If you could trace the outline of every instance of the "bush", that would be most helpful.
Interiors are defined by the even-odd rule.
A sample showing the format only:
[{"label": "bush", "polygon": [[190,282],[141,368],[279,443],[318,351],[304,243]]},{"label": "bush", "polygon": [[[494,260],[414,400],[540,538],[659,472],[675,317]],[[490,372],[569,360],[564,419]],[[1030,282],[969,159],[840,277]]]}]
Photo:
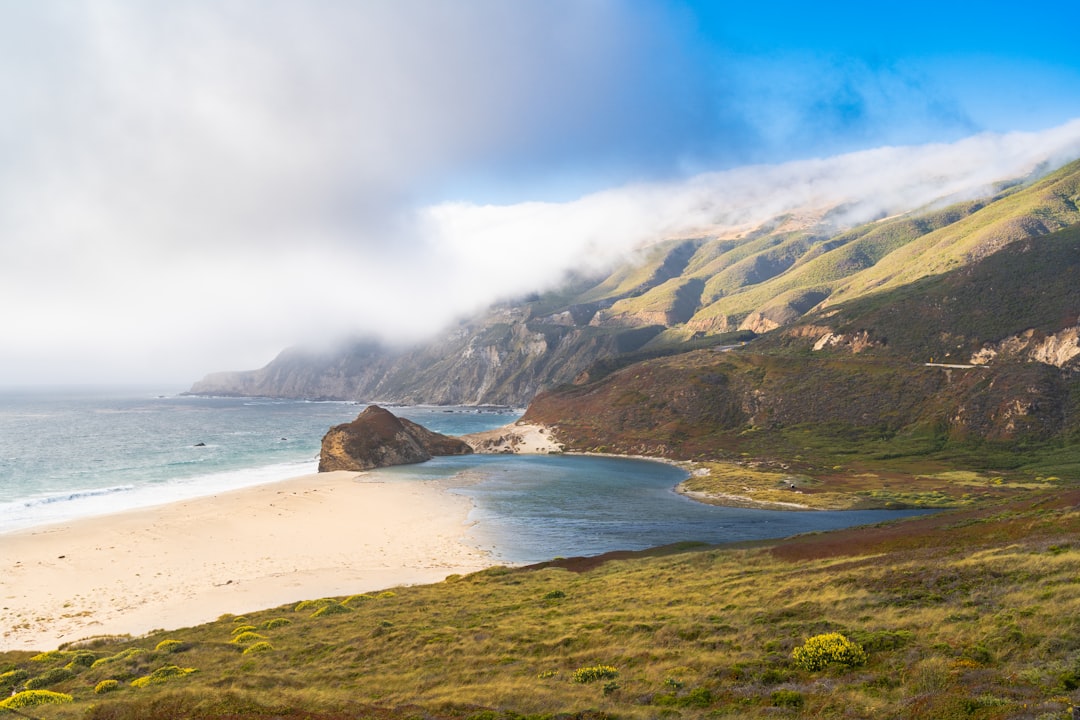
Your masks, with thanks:
[{"label": "bush", "polygon": [[861,646],[851,641],[840,633],[826,633],[809,638],[801,647],[795,648],[792,653],[792,657],[798,666],[807,671],[817,671],[834,664],[844,667],[852,667],[864,664],[867,658],[865,652]]},{"label": "bush", "polygon": [[335,601],[329,598],[324,598],[322,599],[300,601],[294,608],[294,612],[301,612],[320,608],[335,602]]},{"label": "bush", "polygon": [[876,631],[858,631],[852,634],[852,640],[862,646],[865,651],[870,652],[888,651],[902,648],[914,641],[914,633],[906,630],[891,631],[887,630],[878,630]]},{"label": "bush", "polygon": [[266,621],[262,627],[268,630],[289,625],[293,622],[286,618],[280,617]]},{"label": "bush", "polygon": [[70,670],[77,672],[79,668],[88,668],[92,666],[98,657],[92,652],[85,650],[73,652],[70,656],[70,661],[66,667]]},{"label": "bush", "polygon": [[63,659],[65,657],[65,653],[57,650],[40,653],[30,658],[32,662],[51,662]]},{"label": "bush", "polygon": [[253,644],[246,648],[243,652],[244,655],[261,653],[273,650],[273,646],[267,641],[261,641]]},{"label": "bush", "polygon": [[54,668],[36,677],[32,678],[26,682],[25,686],[27,690],[38,690],[67,680],[75,676],[75,673],[65,668]]},{"label": "bush", "polygon": [[43,690],[30,690],[18,693],[0,702],[0,708],[12,710],[47,704],[60,704],[74,702],[71,695]]},{"label": "bush", "polygon": [[786,707],[798,709],[802,707],[804,703],[804,697],[800,692],[791,690],[776,690],[771,695],[772,704],[776,707]]},{"label": "bush", "polygon": [[236,627],[231,630],[231,635],[235,636],[244,632],[249,632],[257,630],[256,626],[248,624],[243,624]]},{"label": "bush", "polygon": [[197,671],[193,668],[181,668],[175,665],[161,667],[154,671],[149,675],[138,678],[131,683],[132,686],[140,688],[156,684],[162,684],[172,679],[185,676]]},{"label": "bush", "polygon": [[140,648],[134,647],[118,653],[114,655],[98,659],[90,667],[95,668],[128,659],[137,655],[144,654],[146,651]]},{"label": "bush", "polygon": [[317,618],[327,616],[352,612],[352,610],[344,605],[336,602],[325,605],[314,612],[311,616],[313,618]]},{"label": "bush", "polygon": [[5,695],[10,695],[12,690],[18,685],[30,677],[30,673],[22,669],[16,669],[0,674],[0,694]]},{"label": "bush", "polygon": [[618,677],[619,672],[615,667],[606,665],[595,665],[597,666],[583,667],[575,670],[573,677],[573,681],[577,683],[589,683],[601,680],[613,680]]},{"label": "bush", "polygon": [[245,631],[235,636],[231,641],[233,644],[246,644],[262,640],[265,640],[265,636],[249,631]]},{"label": "bush", "polygon": [[119,689],[119,682],[115,679],[106,679],[97,684],[94,689],[95,694],[102,694],[114,691]]},{"label": "bush", "polygon": [[183,647],[184,643],[182,641],[173,639],[167,639],[158,643],[155,647],[155,651],[171,653],[179,652]]},{"label": "bush", "polygon": [[562,599],[566,597],[566,593],[561,590],[554,590],[545,594],[543,597],[544,600],[551,600]]}]

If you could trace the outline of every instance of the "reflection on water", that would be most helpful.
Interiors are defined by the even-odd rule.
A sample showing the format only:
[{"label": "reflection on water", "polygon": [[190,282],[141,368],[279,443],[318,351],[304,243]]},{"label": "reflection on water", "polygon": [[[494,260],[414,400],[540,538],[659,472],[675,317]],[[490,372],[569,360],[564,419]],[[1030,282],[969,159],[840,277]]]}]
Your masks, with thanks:
[{"label": "reflection on water", "polygon": [[551,456],[470,456],[439,458],[421,465],[378,470],[390,480],[441,480],[456,493],[470,497],[476,506],[470,515],[472,539],[502,561],[514,563],[539,562],[560,556],[593,555],[613,550],[636,550],[682,541],[717,543],[773,538],[884,521],[925,512],[921,511],[893,511],[795,512],[716,507],[692,501],[674,492],[672,488],[686,476],[682,469],[666,464],[630,459],[565,455]]}]

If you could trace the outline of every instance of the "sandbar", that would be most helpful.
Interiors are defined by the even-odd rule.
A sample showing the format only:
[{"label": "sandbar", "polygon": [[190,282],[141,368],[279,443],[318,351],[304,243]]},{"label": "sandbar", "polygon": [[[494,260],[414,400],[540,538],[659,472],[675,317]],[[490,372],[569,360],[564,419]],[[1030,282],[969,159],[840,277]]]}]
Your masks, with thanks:
[{"label": "sandbar", "polygon": [[238,614],[304,600],[439,581],[451,574],[472,572],[494,564],[488,554],[466,542],[469,499],[446,492],[437,482],[381,481],[378,473],[335,472],[318,474],[160,506],[0,534],[0,650],[48,650],[89,636],[127,634],[138,636],[156,629],[178,629],[210,621],[228,613]]}]

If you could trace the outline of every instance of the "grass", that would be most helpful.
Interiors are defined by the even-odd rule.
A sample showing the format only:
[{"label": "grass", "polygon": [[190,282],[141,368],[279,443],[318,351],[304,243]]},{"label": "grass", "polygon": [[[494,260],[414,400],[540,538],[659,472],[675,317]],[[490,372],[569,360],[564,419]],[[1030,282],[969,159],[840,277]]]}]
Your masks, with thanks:
[{"label": "grass", "polygon": [[[355,603],[352,612],[315,618],[305,611],[264,633],[272,651],[243,655],[232,642],[232,619],[96,647],[94,656],[127,658],[81,670],[46,690],[72,695],[73,703],[34,708],[40,718],[250,717],[261,713],[287,718],[509,718],[546,716],[643,718],[774,717],[778,709],[817,718],[1031,718],[1062,716],[1069,703],[1079,702],[1080,604],[1080,490],[1057,489],[897,523],[745,546],[630,554],[617,561],[560,560],[524,569],[496,568],[432,585],[395,588],[393,595]],[[839,633],[865,651],[865,663],[801,664],[795,651],[814,637]],[[0,654],[0,670],[43,673],[71,662],[63,655],[32,662],[25,653]],[[263,627],[291,608],[275,608],[246,614],[247,624]],[[159,653],[151,649],[165,638],[184,641],[182,653]],[[111,679],[119,682],[111,692],[95,695],[97,685]]]}]

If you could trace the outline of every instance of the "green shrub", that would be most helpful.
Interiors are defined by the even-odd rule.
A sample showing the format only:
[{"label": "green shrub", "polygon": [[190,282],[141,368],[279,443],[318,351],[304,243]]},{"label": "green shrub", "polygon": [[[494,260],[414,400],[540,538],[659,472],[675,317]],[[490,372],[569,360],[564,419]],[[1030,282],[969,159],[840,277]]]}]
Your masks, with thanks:
[{"label": "green shrub", "polygon": [[235,636],[231,642],[235,644],[246,644],[262,640],[265,640],[265,636],[249,631],[245,631]]},{"label": "green shrub", "polygon": [[875,652],[893,650],[908,646],[914,639],[914,633],[906,630],[891,631],[887,630],[880,630],[876,631],[857,631],[852,634],[852,641],[858,643],[866,652]]},{"label": "green shrub", "polygon": [[335,602],[324,606],[312,613],[311,617],[316,618],[332,615],[347,613],[352,611],[351,609],[340,603]]},{"label": "green shrub", "polygon": [[70,670],[77,672],[81,668],[90,668],[97,659],[97,657],[93,652],[82,650],[69,654],[70,660],[66,667]]},{"label": "green shrub", "polygon": [[60,704],[74,702],[71,695],[43,690],[28,690],[11,696],[0,702],[0,708],[13,710],[47,704]]},{"label": "green shrub", "polygon": [[545,594],[543,597],[544,600],[551,600],[562,599],[566,597],[566,593],[561,590],[554,590]]},{"label": "green shrub", "polygon": [[253,644],[246,648],[243,652],[244,655],[261,653],[273,650],[273,646],[267,641],[261,641]]},{"label": "green shrub", "polygon": [[804,697],[800,692],[791,690],[777,690],[771,693],[771,701],[774,707],[802,708],[804,702]]},{"label": "green shrub", "polygon": [[21,683],[26,680],[31,676],[28,671],[21,669],[15,669],[10,671],[0,674],[0,694],[5,695],[10,695],[12,690]]},{"label": "green shrub", "polygon": [[353,603],[373,600],[374,598],[369,594],[357,594],[350,596],[343,601],[343,604],[348,605],[352,605]]},{"label": "green shrub", "polygon": [[375,598],[382,599],[387,599],[391,598],[396,597],[396,593],[390,590],[386,590],[377,594]]},{"label": "green shrub", "polygon": [[268,630],[289,625],[293,622],[287,618],[279,617],[266,621],[262,626],[263,628]]},{"label": "green shrub", "polygon": [[133,647],[118,653],[114,655],[98,659],[90,667],[95,668],[128,659],[137,655],[144,654],[146,651],[141,648]]},{"label": "green shrub", "polygon": [[300,601],[294,608],[294,612],[301,612],[314,609],[317,609],[336,602],[335,600],[328,598],[321,599]]},{"label": "green shrub", "polygon": [[161,667],[154,671],[149,675],[135,679],[131,684],[134,687],[142,688],[151,685],[162,684],[175,678],[182,677],[197,671],[193,668],[181,668],[175,665]]},{"label": "green shrub", "polygon": [[244,632],[249,632],[257,630],[256,626],[248,624],[243,624],[236,627],[231,630],[231,635],[235,636]]},{"label": "green shrub", "polygon": [[119,682],[115,679],[106,679],[97,684],[94,689],[95,694],[104,694],[119,689]]},{"label": "green shrub", "polygon": [[27,690],[38,690],[67,680],[75,676],[75,673],[66,668],[53,668],[38,676],[27,680],[25,686]]},{"label": "green shrub", "polygon": [[864,649],[840,633],[826,633],[811,637],[801,646],[794,649],[792,653],[792,657],[798,666],[807,671],[814,671],[822,669],[831,664],[835,664],[844,667],[852,667],[864,664],[867,658]]},{"label": "green shrub", "polygon": [[173,639],[167,639],[158,643],[155,647],[155,651],[171,653],[179,652],[184,647],[184,643],[182,641]]},{"label": "green shrub", "polygon": [[619,672],[615,667],[606,665],[597,665],[595,666],[583,667],[576,670],[573,675],[573,681],[577,683],[589,683],[601,680],[613,680],[618,677]]}]

